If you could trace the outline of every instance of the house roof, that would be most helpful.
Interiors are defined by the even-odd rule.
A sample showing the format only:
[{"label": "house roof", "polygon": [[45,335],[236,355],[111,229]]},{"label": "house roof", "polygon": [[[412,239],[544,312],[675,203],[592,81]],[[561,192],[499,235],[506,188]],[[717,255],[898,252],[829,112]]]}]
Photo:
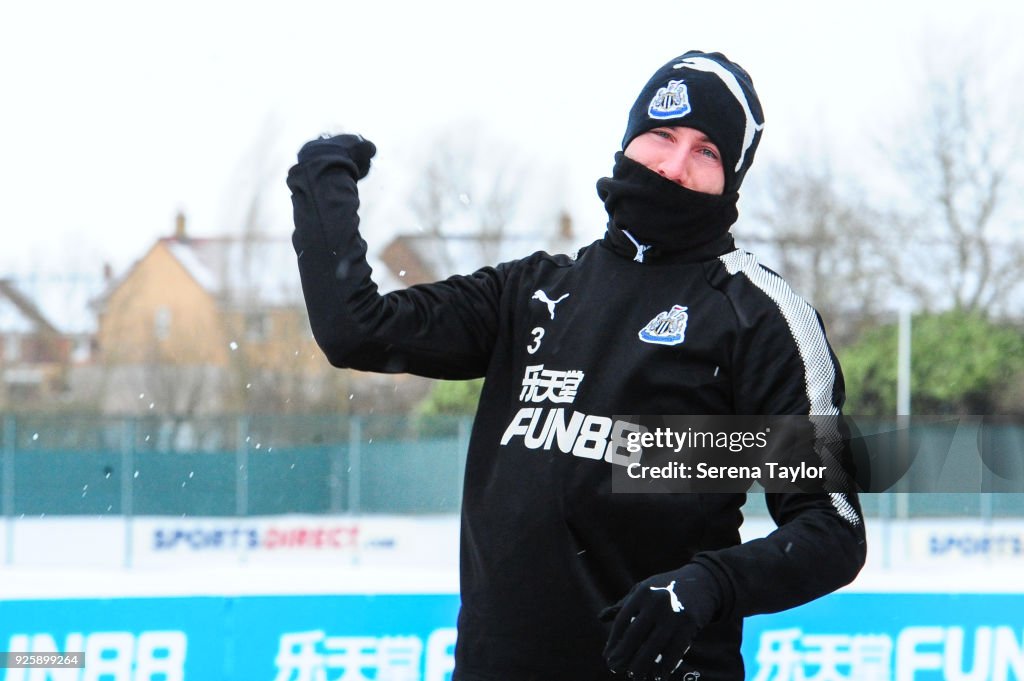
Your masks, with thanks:
[{"label": "house roof", "polygon": [[20,291],[12,279],[0,279],[0,332],[25,334],[30,333],[57,333],[57,329],[44,315],[34,302]]},{"label": "house roof", "polygon": [[[171,254],[199,285],[226,304],[257,304],[265,306],[288,306],[301,305],[303,300],[295,253],[289,238],[259,237],[244,239],[230,236],[209,238],[166,238],[161,240]],[[379,288],[385,292],[403,286],[376,258],[369,258]]]},{"label": "house roof", "polygon": [[268,306],[289,306],[301,303],[302,299],[294,252],[289,241],[285,239],[217,237],[192,239],[167,238],[162,240],[172,255],[186,270],[200,286],[226,304],[256,303]]},{"label": "house roof", "polygon": [[[225,306],[293,307],[304,304],[295,253],[289,238],[260,236],[245,239],[235,236],[201,237],[173,236],[159,239],[153,248],[163,246],[198,285]],[[389,269],[374,257],[368,257],[379,289],[384,292],[405,286],[403,282],[391,274]],[[99,295],[95,295],[89,300],[93,309],[101,309],[112,294],[137,268],[143,258],[134,263],[130,269],[109,283]]]},{"label": "house roof", "polygon": [[536,251],[545,250],[550,253],[567,253],[575,251],[577,246],[570,237],[545,238],[534,235],[505,235],[499,238],[487,239],[471,235],[458,235],[438,236],[423,234],[406,234],[397,236],[382,252],[382,258],[392,270],[403,277],[403,286],[439,280],[455,274],[468,274],[482,267],[522,258]]}]

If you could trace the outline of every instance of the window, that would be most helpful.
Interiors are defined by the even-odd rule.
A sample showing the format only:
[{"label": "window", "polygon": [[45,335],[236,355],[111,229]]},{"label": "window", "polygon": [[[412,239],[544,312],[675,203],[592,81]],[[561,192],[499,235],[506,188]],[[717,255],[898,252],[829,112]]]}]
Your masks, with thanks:
[{"label": "window", "polygon": [[4,361],[9,363],[18,362],[22,357],[22,338],[18,335],[11,334],[3,337],[3,355]]},{"label": "window", "polygon": [[154,314],[154,332],[156,339],[161,341],[167,339],[169,335],[171,325],[172,315],[171,309],[165,306],[158,307]]},{"label": "window", "polygon": [[245,314],[245,334],[247,339],[254,341],[264,340],[268,337],[270,329],[270,319],[267,314],[260,312],[251,312]]}]

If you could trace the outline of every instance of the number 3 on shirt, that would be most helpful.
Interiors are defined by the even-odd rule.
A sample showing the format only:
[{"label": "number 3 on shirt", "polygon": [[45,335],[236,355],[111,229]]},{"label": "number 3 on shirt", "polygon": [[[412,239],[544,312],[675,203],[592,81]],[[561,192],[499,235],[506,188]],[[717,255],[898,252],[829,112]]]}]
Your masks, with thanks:
[{"label": "number 3 on shirt", "polygon": [[530,332],[533,336],[533,343],[527,346],[527,351],[529,354],[533,354],[540,348],[541,342],[545,332],[542,327],[536,327]]}]

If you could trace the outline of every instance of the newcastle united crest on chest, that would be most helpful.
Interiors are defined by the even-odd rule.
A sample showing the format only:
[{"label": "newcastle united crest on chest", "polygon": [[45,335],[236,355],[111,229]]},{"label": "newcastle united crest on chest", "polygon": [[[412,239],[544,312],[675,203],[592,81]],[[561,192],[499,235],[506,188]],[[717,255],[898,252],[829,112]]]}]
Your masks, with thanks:
[{"label": "newcastle united crest on chest", "polygon": [[684,341],[688,317],[686,306],[674,305],[670,310],[661,312],[646,325],[639,333],[640,340],[649,343],[663,345],[678,345]]}]

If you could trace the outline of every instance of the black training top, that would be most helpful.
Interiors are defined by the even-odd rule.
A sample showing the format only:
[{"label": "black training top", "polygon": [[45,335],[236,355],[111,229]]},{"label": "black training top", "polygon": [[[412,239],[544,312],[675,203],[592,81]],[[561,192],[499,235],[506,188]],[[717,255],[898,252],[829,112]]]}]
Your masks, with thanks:
[{"label": "black training top", "polygon": [[765,494],[777,530],[766,538],[739,544],[744,494],[611,494],[611,470],[630,459],[611,443],[616,414],[838,414],[844,398],[842,376],[815,311],[751,254],[732,248],[732,237],[685,256],[634,258],[618,232],[586,247],[575,258],[541,253],[440,282],[379,295],[358,230],[358,198],[352,161],[326,139],[289,171],[296,226],[293,239],[314,336],[332,364],[366,371],[405,372],[446,379],[486,377],[469,447],[462,512],[461,594],[455,680],[614,680],[600,656],[610,628],[596,616],[644,578],[696,561],[714,573],[724,596],[723,615],[699,634],[675,678],[743,679],[740,649],[742,617],[790,608],[835,590],[855,578],[865,559],[864,527],[856,494]]}]

